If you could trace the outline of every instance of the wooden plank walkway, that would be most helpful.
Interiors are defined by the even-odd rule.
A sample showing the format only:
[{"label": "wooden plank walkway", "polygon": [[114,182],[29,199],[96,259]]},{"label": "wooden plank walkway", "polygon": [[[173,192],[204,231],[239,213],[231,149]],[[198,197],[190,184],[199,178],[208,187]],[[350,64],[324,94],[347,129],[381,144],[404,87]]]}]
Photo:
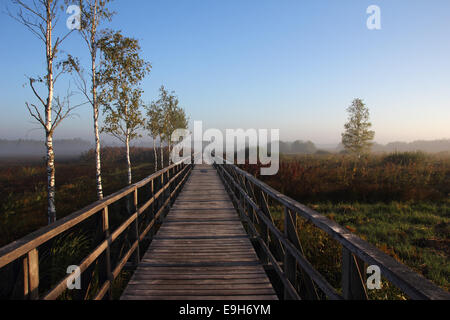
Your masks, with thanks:
[{"label": "wooden plank walkway", "polygon": [[121,298],[123,300],[276,300],[277,296],[260,262],[218,175],[213,167],[205,165],[196,165],[178,198],[131,279]]}]

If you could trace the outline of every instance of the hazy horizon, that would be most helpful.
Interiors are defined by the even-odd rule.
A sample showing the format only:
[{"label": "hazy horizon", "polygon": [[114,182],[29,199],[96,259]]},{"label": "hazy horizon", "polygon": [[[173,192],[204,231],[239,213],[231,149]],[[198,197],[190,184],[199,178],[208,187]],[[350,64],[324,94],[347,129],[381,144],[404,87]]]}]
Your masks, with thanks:
[{"label": "hazy horizon", "polygon": [[[8,140],[0,139],[0,159],[6,159],[15,158],[25,160],[31,157],[43,157],[45,154],[45,141],[41,140]],[[392,152],[419,151],[430,153],[450,152],[450,139],[439,140],[404,142],[397,141],[386,144],[377,144],[376,142],[372,148],[372,152],[377,153],[381,152],[386,153]],[[78,138],[64,140],[54,140],[54,146],[57,159],[66,158],[77,158],[84,153],[94,149],[94,145],[92,141],[85,140]],[[293,141],[280,141],[279,149],[280,153],[286,153],[290,154],[295,153],[313,154],[319,151],[340,152],[345,148],[340,144],[319,144],[309,141],[299,139],[296,141],[301,141],[301,151],[296,146],[296,150],[292,149]],[[153,147],[152,141],[148,139],[139,139],[130,144],[132,147],[143,148],[149,148]],[[124,147],[123,143],[119,143],[116,141],[103,141],[102,147]],[[237,146],[238,150],[244,148],[243,146]],[[207,141],[204,141],[203,146],[208,145]]]}]

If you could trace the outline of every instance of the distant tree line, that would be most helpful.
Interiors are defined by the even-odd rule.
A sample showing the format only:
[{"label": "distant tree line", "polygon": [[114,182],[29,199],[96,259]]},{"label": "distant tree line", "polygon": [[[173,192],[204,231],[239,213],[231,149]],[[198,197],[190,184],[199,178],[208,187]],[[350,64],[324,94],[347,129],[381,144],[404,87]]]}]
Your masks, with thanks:
[{"label": "distant tree line", "polygon": [[[46,152],[45,150],[45,146],[42,141],[36,140],[4,140],[0,139],[0,156],[14,157],[17,156],[26,156],[36,158],[40,158],[44,156]],[[92,149],[92,144],[87,141],[77,138],[72,139],[56,139],[53,141],[55,150],[58,154],[57,157],[71,157],[78,156],[82,153]]]},{"label": "distant tree line", "polygon": [[280,141],[280,153],[289,154],[313,154],[317,152],[318,150],[313,142],[309,141],[305,141],[297,140],[293,142],[284,142]]},{"label": "distant tree line", "polygon": [[[141,81],[151,72],[151,64],[141,58],[141,48],[138,40],[124,35],[119,31],[105,29],[104,24],[112,19],[115,13],[110,10],[111,0],[42,0],[32,1],[10,0],[15,12],[8,9],[9,15],[24,26],[43,43],[43,54],[46,60],[45,69],[42,75],[28,77],[29,86],[36,98],[37,103],[26,102],[26,106],[30,114],[44,129],[46,150],[48,219],[49,224],[56,221],[56,212],[55,195],[56,191],[55,172],[55,156],[53,144],[54,129],[78,107],[87,104],[91,106],[93,111],[93,125],[95,140],[96,185],[98,200],[103,198],[101,162],[101,144],[100,133],[104,132],[118,139],[124,144],[127,163],[127,183],[132,184],[132,167],[130,153],[130,142],[140,136],[145,129],[154,140],[155,158],[155,170],[159,169],[156,151],[156,137],[160,140],[161,157],[160,168],[164,166],[162,150],[165,142],[171,150],[170,138],[173,131],[178,128],[187,128],[187,120],[185,112],[179,105],[178,99],[173,92],[169,92],[161,86],[159,99],[146,106],[142,100]],[[77,33],[84,41],[90,58],[86,68],[76,57],[69,54],[63,58],[62,43],[72,36]],[[70,101],[73,94],[69,87],[64,95],[56,94],[55,85],[58,78],[64,74],[73,76],[78,90],[82,93],[86,101],[76,106]],[[56,28],[56,24],[67,6],[75,3],[80,9],[79,28],[69,29],[64,33],[58,33],[64,28]],[[104,125],[100,128],[99,119],[100,110],[104,116]]]}]

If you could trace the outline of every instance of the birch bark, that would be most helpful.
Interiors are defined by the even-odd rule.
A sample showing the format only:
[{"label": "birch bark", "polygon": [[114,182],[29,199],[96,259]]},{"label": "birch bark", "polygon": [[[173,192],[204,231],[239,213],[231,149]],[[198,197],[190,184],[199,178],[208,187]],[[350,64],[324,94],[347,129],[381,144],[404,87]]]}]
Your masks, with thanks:
[{"label": "birch bark", "polygon": [[45,113],[46,146],[47,150],[46,162],[47,168],[47,183],[48,221],[48,225],[56,221],[55,189],[55,165],[54,160],[53,137],[52,109],[52,105],[54,93],[53,64],[54,54],[53,55],[52,34],[52,25],[53,19],[51,7],[53,1],[47,1],[46,6],[47,21],[46,28],[46,48],[47,70],[47,82],[48,94]]}]

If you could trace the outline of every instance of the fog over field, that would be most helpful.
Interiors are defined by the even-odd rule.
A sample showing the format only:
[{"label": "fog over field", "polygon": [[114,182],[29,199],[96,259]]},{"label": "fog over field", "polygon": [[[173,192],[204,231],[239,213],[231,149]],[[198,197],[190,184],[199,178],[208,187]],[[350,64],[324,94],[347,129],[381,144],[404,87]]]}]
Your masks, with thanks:
[{"label": "fog over field", "polygon": [[[0,139],[0,157],[3,158],[33,158],[41,158],[45,156],[45,145],[44,141],[34,140],[6,140]],[[420,151],[431,153],[445,152],[450,151],[450,139],[426,141],[422,140],[411,142],[394,142],[384,145],[375,143],[372,149],[373,152],[397,152]],[[292,142],[280,142],[280,152],[288,154],[313,154],[321,151],[334,152],[341,152],[343,149],[342,145],[325,145],[315,144],[310,141],[297,140]],[[54,145],[56,157],[61,159],[68,158],[76,158],[93,148],[93,144],[88,141],[78,138],[72,139],[55,140]],[[148,148],[152,148],[152,142],[142,139],[137,141],[132,145],[135,147]],[[102,146],[123,147],[120,143],[109,141]]]}]

